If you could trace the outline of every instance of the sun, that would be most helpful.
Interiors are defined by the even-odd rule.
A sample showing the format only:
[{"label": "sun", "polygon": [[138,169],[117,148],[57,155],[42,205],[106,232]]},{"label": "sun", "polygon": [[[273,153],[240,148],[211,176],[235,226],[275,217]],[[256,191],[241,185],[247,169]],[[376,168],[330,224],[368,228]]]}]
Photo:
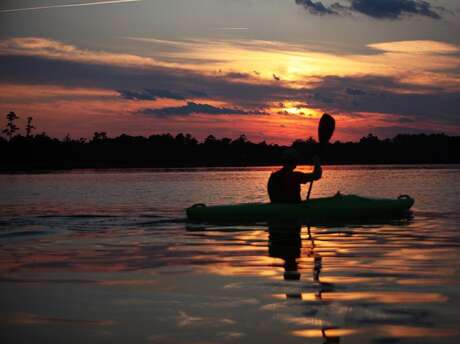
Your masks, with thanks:
[{"label": "sun", "polygon": [[299,116],[311,118],[315,118],[320,116],[322,114],[318,110],[307,106],[308,104],[300,102],[286,102],[280,103],[275,105],[274,109],[277,113],[281,114]]}]

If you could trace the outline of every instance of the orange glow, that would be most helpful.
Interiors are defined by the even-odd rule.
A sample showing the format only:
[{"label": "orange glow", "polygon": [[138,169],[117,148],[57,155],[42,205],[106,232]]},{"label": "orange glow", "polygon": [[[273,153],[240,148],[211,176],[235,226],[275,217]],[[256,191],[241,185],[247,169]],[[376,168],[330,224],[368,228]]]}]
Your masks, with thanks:
[{"label": "orange glow", "polygon": [[[203,40],[169,41],[140,37],[128,37],[128,39],[149,44],[164,46],[175,46],[178,50],[158,53],[157,60],[184,59],[191,62],[182,64],[182,68],[198,70],[204,73],[215,73],[219,71],[223,73],[235,72],[246,73],[251,77],[273,82],[275,74],[283,82],[288,82],[291,87],[307,86],[319,76],[332,75],[340,76],[373,75],[381,75],[407,78],[415,82],[419,79],[415,76],[424,73],[423,85],[428,81],[433,85],[445,84],[445,74],[439,70],[460,66],[460,58],[450,54],[458,52],[459,48],[453,45],[442,42],[432,41],[411,41],[389,42],[371,44],[367,47],[381,52],[380,54],[342,55],[335,53],[318,52],[307,44],[303,45],[274,41],[252,40],[239,41],[225,40]],[[193,60],[216,61],[203,64],[192,63]],[[457,78],[450,78],[451,82],[458,82]]]},{"label": "orange glow", "polygon": [[[139,37],[127,37],[127,39],[153,45],[172,46],[180,49],[163,51],[159,50],[155,58],[128,54],[84,50],[72,45],[44,38],[30,37],[18,37],[0,42],[0,54],[12,54],[53,58],[70,61],[99,64],[107,64],[148,68],[158,67],[186,69],[208,74],[231,73],[229,72],[245,73],[252,78],[246,82],[257,82],[257,79],[273,82],[275,74],[282,82],[289,82],[291,87],[306,86],[317,77],[327,75],[345,76],[374,74],[400,77],[404,75],[408,77],[424,73],[426,79],[434,81],[443,79],[438,77],[439,70],[460,67],[460,58],[450,54],[458,52],[459,48],[446,43],[433,41],[408,41],[375,43],[367,46],[382,53],[380,54],[358,55],[341,55],[333,53],[318,52],[308,45],[295,44],[274,41],[252,40],[239,41],[225,40],[204,40],[194,39],[183,41],[169,41]],[[189,62],[177,63],[166,62],[171,59],[181,59]]]},{"label": "orange glow", "polygon": [[[246,265],[242,266],[241,261],[232,257],[226,258],[226,262],[203,267],[206,272],[223,276],[243,275],[250,276],[258,276],[271,277],[277,279],[279,279],[283,274],[284,269],[280,267],[278,268],[273,267],[273,263],[280,262],[283,260],[266,256],[251,256],[245,258]],[[225,246],[225,251],[228,251],[229,246]],[[250,266],[246,263],[250,261]]]},{"label": "orange glow", "polygon": [[332,337],[342,337],[352,335],[360,332],[359,330],[355,329],[327,329],[323,330],[319,329],[308,329],[306,330],[301,330],[293,331],[292,333],[294,336],[311,338]]},{"label": "orange glow", "polygon": [[[460,90],[460,77],[447,74],[446,69],[460,68],[460,58],[453,54],[459,51],[458,47],[445,43],[432,41],[383,42],[367,45],[378,54],[340,55],[335,53],[315,51],[314,46],[273,41],[249,40],[200,40],[168,41],[151,38],[128,37],[127,39],[157,46],[178,48],[153,50],[157,56],[151,57],[81,49],[75,46],[44,38],[22,37],[0,41],[0,54],[13,54],[41,57],[92,64],[104,64],[149,69],[159,68],[189,71],[203,75],[251,84],[278,85],[293,90],[308,89],[317,85],[323,76],[357,76],[372,75],[393,77],[401,81],[448,90]],[[20,116],[19,125],[28,116],[34,116],[37,132],[46,131],[49,135],[63,138],[71,127],[71,137],[91,137],[95,131],[106,131],[111,137],[123,133],[134,135],[147,135],[168,132],[175,134],[186,131],[201,140],[210,134],[235,138],[244,133],[251,141],[263,141],[289,144],[296,139],[304,139],[316,136],[317,120],[326,109],[311,107],[306,99],[290,99],[278,104],[268,99],[266,104],[259,104],[267,115],[224,115],[194,114],[183,116],[166,116],[162,118],[140,114],[141,110],[148,108],[174,107],[185,105],[186,101],[166,99],[132,101],[121,98],[115,90],[106,89],[27,85],[1,84],[0,89],[0,112],[7,113],[13,109]],[[384,128],[401,127],[401,120],[409,118],[387,113],[347,113],[336,110],[333,114],[339,124],[332,140],[356,140],[370,132]],[[402,125],[409,130],[425,129],[453,134],[457,131],[452,125],[440,124],[436,118],[410,122],[410,118]],[[247,109],[237,103],[225,102],[201,96],[191,97],[186,100],[222,107]],[[399,93],[425,93],[424,88],[403,85],[398,88],[386,90]],[[166,62],[172,58],[183,60],[180,64]],[[6,119],[2,116],[0,126],[4,125]],[[236,72],[235,78],[227,74],[232,72]]]},{"label": "orange glow", "polygon": [[105,286],[136,286],[155,285],[159,285],[158,281],[152,280],[105,280],[97,282],[97,284]]},{"label": "orange glow", "polygon": [[[327,292],[321,293],[321,301],[347,301],[366,300],[390,304],[399,303],[421,303],[444,302],[449,299],[445,296],[437,293],[422,293],[400,292],[385,292]],[[313,301],[318,300],[318,295],[315,293],[302,293],[302,300]],[[286,294],[276,294],[272,296],[277,299],[282,299],[286,298]]]},{"label": "orange glow", "polygon": [[14,313],[16,314],[9,315],[5,317],[3,316],[0,317],[3,323],[6,323],[10,325],[31,325],[54,324],[58,324],[60,323],[80,325],[82,324],[86,325],[99,326],[105,327],[108,326],[112,326],[116,323],[114,321],[106,320],[88,320],[72,319],[58,318],[54,318],[39,316],[34,314],[22,313]]},{"label": "orange glow", "polygon": [[408,338],[423,337],[449,337],[458,335],[459,331],[447,329],[440,329],[426,328],[410,326],[389,325],[380,327],[382,332],[389,336],[396,337],[404,337]]},{"label": "orange glow", "polygon": [[307,104],[300,102],[295,102],[289,101],[291,102],[285,102],[281,104],[274,104],[271,110],[272,113],[276,113],[288,115],[295,115],[300,117],[319,118],[323,114],[315,109],[307,107]]},{"label": "orange glow", "polygon": [[424,40],[414,40],[412,41],[406,41],[388,42],[378,43],[367,45],[372,48],[383,51],[390,52],[406,53],[423,54],[446,54],[459,52],[460,50],[457,46],[443,42],[432,41]]},{"label": "orange glow", "polygon": [[32,100],[41,100],[62,97],[92,97],[96,98],[117,96],[118,92],[112,90],[91,88],[51,86],[52,85],[29,85],[7,84],[0,84],[0,99],[6,100],[11,99]]}]

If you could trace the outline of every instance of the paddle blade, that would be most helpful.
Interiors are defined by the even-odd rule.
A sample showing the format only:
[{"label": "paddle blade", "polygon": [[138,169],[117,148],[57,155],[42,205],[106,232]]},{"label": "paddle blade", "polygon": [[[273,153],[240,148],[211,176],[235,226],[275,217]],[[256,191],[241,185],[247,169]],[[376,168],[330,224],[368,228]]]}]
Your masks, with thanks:
[{"label": "paddle blade", "polygon": [[321,117],[318,129],[318,136],[320,144],[324,144],[328,143],[332,136],[334,132],[335,128],[335,121],[333,117],[326,113]]}]

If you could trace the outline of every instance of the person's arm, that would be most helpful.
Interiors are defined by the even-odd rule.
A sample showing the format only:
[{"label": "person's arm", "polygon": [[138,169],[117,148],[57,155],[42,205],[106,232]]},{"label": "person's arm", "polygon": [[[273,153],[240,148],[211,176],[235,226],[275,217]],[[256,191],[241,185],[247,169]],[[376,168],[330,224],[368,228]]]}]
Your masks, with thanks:
[{"label": "person's arm", "polygon": [[312,173],[300,173],[301,183],[304,184],[321,179],[322,175],[322,169],[319,158],[316,155],[313,159],[314,168]]}]

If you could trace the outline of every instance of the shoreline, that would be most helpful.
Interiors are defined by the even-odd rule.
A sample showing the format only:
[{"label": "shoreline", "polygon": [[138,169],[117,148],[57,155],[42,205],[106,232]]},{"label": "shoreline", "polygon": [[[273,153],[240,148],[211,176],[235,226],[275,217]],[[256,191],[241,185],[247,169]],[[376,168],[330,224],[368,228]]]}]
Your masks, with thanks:
[{"label": "shoreline", "polygon": [[[198,166],[170,166],[138,167],[119,167],[115,166],[105,167],[99,167],[41,168],[34,169],[14,168],[0,168],[0,175],[38,174],[50,174],[54,173],[71,174],[82,174],[95,172],[98,173],[107,173],[120,172],[127,173],[150,172],[154,173],[177,172],[193,172],[216,171],[233,171],[256,170],[260,169],[270,171],[279,168],[279,165],[247,165],[241,166],[237,165],[219,166],[209,166],[204,165]],[[346,168],[355,169],[367,167],[370,170],[395,169],[460,169],[460,163],[408,163],[368,164],[322,164],[327,169],[337,169]],[[300,164],[297,169],[307,168],[311,168],[311,165]]]}]

